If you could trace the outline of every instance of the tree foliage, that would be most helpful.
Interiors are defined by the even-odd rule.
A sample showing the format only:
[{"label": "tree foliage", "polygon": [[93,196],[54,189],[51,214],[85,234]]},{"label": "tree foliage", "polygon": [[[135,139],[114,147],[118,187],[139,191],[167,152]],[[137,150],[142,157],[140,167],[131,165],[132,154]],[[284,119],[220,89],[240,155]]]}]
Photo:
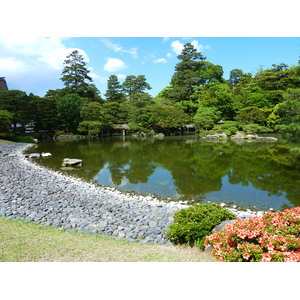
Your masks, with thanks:
[{"label": "tree foliage", "polygon": [[0,137],[4,137],[5,138],[10,137],[13,135],[9,127],[11,123],[12,119],[12,114],[10,113],[6,110],[0,110]]},{"label": "tree foliage", "polygon": [[80,121],[80,117],[81,101],[80,97],[76,94],[70,94],[63,97],[57,99],[56,104],[56,105],[58,120],[61,126],[69,132],[75,133],[77,132],[77,128]]},{"label": "tree foliage", "polygon": [[89,85],[86,81],[92,82],[92,78],[88,75],[90,71],[87,67],[87,63],[84,60],[83,55],[80,54],[78,50],[74,50],[69,54],[64,62],[64,68],[62,74],[61,80],[62,80],[66,88],[69,93],[75,93],[83,97],[89,92],[91,92]]}]

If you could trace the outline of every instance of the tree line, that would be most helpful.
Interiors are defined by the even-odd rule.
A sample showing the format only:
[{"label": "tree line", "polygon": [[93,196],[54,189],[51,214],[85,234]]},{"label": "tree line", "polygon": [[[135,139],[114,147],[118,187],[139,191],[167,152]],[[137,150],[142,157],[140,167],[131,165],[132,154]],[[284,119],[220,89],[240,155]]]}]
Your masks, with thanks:
[{"label": "tree line", "polygon": [[[178,57],[178,61],[169,85],[162,90],[157,96],[153,97],[147,92],[151,87],[144,75],[128,75],[121,85],[116,75],[111,75],[107,82],[107,89],[103,97],[92,81],[87,64],[76,49],[66,57],[60,79],[64,84],[64,89],[48,90],[44,98],[18,90],[0,91],[0,136],[8,138],[16,134],[23,134],[29,127],[35,132],[47,132],[52,135],[64,132],[89,135],[93,136],[102,134],[104,130],[112,129],[117,124],[127,124],[132,132],[176,134],[180,132],[185,124],[194,124],[196,130],[201,132],[210,130],[232,134],[239,130],[247,132],[256,132],[279,131],[295,136],[300,136],[300,62],[294,66],[289,66],[284,63],[273,64],[271,68],[261,69],[255,74],[245,73],[240,69],[232,69],[228,80],[223,79],[223,67],[210,62],[188,42]],[[219,124],[220,119],[224,121]]]}]

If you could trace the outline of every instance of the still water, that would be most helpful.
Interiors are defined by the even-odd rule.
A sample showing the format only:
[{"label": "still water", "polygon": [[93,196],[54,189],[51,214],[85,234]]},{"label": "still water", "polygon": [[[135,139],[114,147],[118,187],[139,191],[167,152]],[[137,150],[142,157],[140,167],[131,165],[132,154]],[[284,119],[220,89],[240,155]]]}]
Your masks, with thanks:
[{"label": "still water", "polygon": [[166,137],[162,139],[147,138],[143,140],[130,137],[107,137],[97,140],[89,140],[40,143],[28,152],[50,152],[53,156],[49,158],[39,159],[37,163],[55,170],[60,170],[63,158],[78,158],[83,160],[83,166],[74,170],[64,171],[70,175],[81,177],[87,181],[93,181],[106,186],[115,187],[120,190],[132,191],[142,194],[154,194],[161,197],[193,203],[216,202],[231,203],[245,208],[255,206],[259,209],[265,210],[271,208],[277,210],[289,207],[300,206],[300,158],[292,155],[289,151],[291,147],[300,146],[283,140],[276,142],[248,141],[240,142],[226,141],[220,142],[203,140],[196,136]]}]

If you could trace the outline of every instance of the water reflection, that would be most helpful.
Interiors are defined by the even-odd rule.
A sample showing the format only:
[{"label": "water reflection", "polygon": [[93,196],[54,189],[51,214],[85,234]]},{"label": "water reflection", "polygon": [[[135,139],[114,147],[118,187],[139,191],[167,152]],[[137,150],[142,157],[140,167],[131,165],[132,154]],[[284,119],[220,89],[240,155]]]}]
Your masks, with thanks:
[{"label": "water reflection", "polygon": [[300,162],[298,158],[291,155],[289,149],[295,145],[282,141],[277,143],[263,142],[253,142],[235,143],[231,141],[225,142],[214,142],[202,140],[196,137],[171,137],[160,140],[154,139],[139,140],[127,137],[104,138],[98,141],[93,140],[73,142],[55,142],[40,144],[38,148],[38,152],[51,152],[54,156],[50,159],[40,161],[43,165],[59,170],[63,157],[82,158],[84,163],[82,168],[71,172],[88,180],[95,180],[100,184],[117,187],[118,189],[135,191],[141,193],[154,193],[159,196],[195,202],[207,201],[218,202],[232,202],[243,206],[254,205],[262,209],[274,208],[279,210],[284,206],[300,206]]}]

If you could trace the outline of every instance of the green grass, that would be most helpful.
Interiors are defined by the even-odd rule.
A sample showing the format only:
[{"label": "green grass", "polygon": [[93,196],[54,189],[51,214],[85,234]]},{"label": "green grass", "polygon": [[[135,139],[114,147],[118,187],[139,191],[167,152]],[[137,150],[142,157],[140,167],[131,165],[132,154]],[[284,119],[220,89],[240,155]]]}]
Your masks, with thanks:
[{"label": "green grass", "polygon": [[117,240],[110,237],[97,235],[93,236],[75,232],[70,232],[56,228],[42,226],[38,224],[0,218],[0,262],[78,262],[82,261],[87,262],[205,262],[214,261],[205,253],[200,251],[196,248],[174,246],[168,247],[160,245],[145,245]]},{"label": "green grass", "polygon": [[0,143],[14,143],[12,141],[4,140],[0,139]]}]

